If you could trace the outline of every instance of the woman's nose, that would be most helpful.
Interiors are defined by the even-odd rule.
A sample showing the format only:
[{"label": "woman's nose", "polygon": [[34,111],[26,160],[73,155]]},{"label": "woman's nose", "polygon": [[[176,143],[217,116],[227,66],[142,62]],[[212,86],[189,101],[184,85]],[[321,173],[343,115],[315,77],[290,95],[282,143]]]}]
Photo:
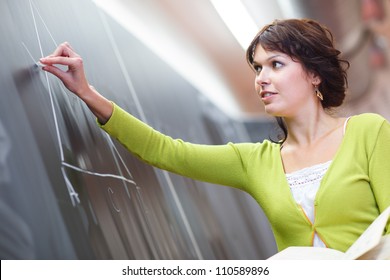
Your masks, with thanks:
[{"label": "woman's nose", "polygon": [[263,70],[257,73],[255,79],[256,84],[258,84],[260,86],[266,85],[270,83],[269,76],[264,69]]}]

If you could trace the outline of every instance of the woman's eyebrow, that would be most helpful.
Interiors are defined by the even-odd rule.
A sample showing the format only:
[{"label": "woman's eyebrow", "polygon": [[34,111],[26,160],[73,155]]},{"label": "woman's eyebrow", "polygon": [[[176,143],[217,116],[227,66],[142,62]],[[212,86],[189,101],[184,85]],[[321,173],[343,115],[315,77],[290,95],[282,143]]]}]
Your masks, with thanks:
[{"label": "woman's eyebrow", "polygon": [[[279,54],[274,54],[276,55],[273,55],[267,58],[265,61],[269,61],[277,57],[283,57],[283,56]],[[261,65],[261,63],[257,62],[259,61],[253,60],[253,64],[256,65]]]}]

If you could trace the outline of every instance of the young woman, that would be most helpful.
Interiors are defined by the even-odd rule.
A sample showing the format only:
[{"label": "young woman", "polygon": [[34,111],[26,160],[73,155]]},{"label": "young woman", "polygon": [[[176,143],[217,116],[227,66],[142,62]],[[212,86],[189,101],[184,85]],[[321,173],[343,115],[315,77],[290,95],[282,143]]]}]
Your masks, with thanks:
[{"label": "young woman", "polygon": [[[362,114],[343,119],[332,115],[330,109],[341,105],[345,95],[347,62],[339,58],[340,52],[334,48],[331,32],[325,27],[312,20],[289,19],[273,22],[262,29],[255,37],[247,50],[247,60],[256,73],[255,88],[268,114],[276,117],[284,133],[283,137],[277,141],[266,140],[261,143],[247,143],[219,145],[198,145],[171,138],[156,131],[99,94],[87,81],[84,72],[82,58],[66,43],[61,44],[52,55],[41,59],[45,70],[60,78],[67,88],[83,100],[96,116],[101,127],[117,139],[132,153],[148,163],[163,169],[196,179],[238,188],[249,193],[260,205],[270,221],[279,250],[292,246],[323,246],[345,251],[390,203],[390,124],[381,116],[374,114]],[[61,70],[53,64],[68,65],[68,71]],[[390,234],[390,225],[385,230]]]}]

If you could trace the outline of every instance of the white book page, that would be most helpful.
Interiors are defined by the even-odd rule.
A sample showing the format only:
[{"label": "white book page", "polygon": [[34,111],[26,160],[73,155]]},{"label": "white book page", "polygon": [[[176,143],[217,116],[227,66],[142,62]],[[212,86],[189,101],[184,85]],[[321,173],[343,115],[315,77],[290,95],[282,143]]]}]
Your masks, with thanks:
[{"label": "white book page", "polygon": [[295,246],[297,247],[292,246],[287,248],[276,254],[267,259],[270,260],[335,260],[344,258],[345,253],[339,251],[334,249],[317,247],[303,247]]},{"label": "white book page", "polygon": [[390,207],[389,207],[379,215],[376,219],[365,231],[345,253],[345,259],[356,259],[358,258],[379,244],[384,231],[385,227],[390,215]]},{"label": "white book page", "polygon": [[390,260],[390,234],[384,236],[383,237],[382,235],[380,243],[373,249],[359,257],[358,259],[367,260]]}]

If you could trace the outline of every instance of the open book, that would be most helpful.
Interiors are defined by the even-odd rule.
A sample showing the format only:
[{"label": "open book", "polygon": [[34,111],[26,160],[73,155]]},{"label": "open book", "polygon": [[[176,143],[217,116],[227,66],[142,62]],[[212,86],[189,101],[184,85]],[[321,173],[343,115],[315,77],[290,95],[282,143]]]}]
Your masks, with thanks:
[{"label": "open book", "polygon": [[347,260],[360,259],[390,259],[390,234],[383,235],[384,229],[390,216],[390,205],[386,210],[381,213],[374,221],[345,253],[337,250],[328,248],[308,247],[292,246],[270,257],[269,260],[316,260],[332,260],[343,259]]}]

